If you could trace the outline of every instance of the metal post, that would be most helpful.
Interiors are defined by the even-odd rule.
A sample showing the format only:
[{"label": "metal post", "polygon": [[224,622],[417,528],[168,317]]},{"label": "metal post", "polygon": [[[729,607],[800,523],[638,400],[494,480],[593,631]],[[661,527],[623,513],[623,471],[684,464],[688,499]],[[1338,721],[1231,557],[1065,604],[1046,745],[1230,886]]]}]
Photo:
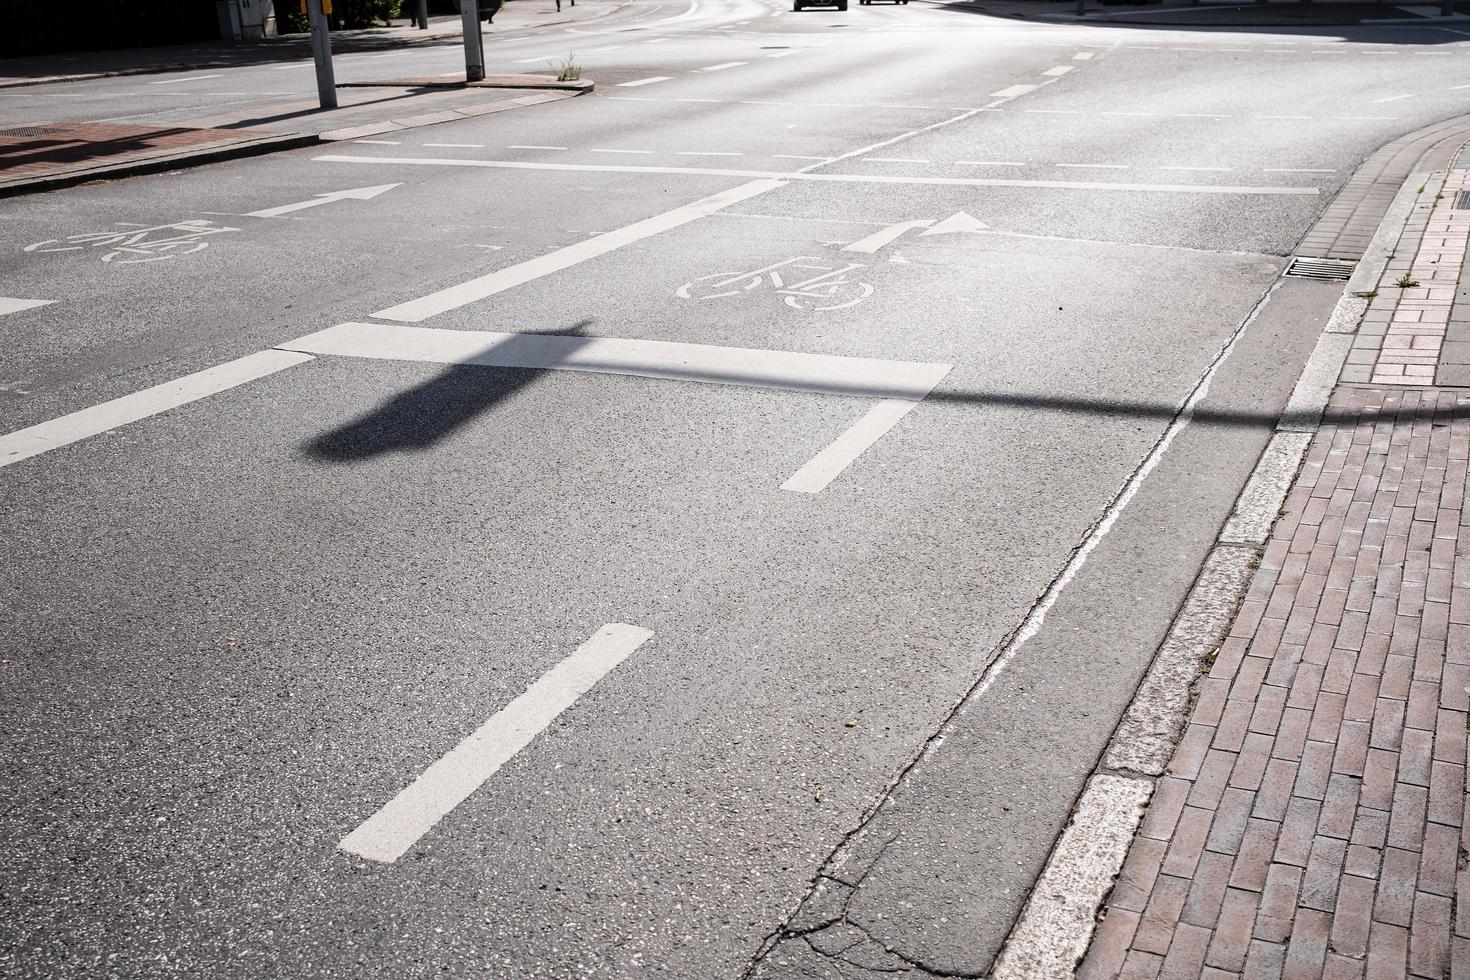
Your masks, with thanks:
[{"label": "metal post", "polygon": [[1441,9],[1441,15],[1447,17],[1453,16],[1455,12],[1453,0],[1442,0]]},{"label": "metal post", "polygon": [[460,0],[466,65],[466,82],[482,81],[485,77],[483,48],[477,0]]},{"label": "metal post", "polygon": [[427,13],[427,0],[418,0],[417,5],[417,13],[416,17],[418,29],[427,30],[428,26]]},{"label": "metal post", "polygon": [[1086,0],[1077,0],[1076,7],[1076,16],[1081,17],[1086,15]]},{"label": "metal post", "polygon": [[330,42],[330,30],[328,18],[331,0],[307,0],[308,15],[311,32],[311,37],[321,109],[338,108]]}]

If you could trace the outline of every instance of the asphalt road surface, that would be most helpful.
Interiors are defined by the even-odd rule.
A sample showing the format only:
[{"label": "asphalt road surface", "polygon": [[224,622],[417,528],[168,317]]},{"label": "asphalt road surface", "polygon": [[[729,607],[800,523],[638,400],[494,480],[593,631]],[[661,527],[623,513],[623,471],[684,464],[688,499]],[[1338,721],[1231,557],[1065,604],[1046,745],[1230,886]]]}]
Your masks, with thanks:
[{"label": "asphalt road surface", "polygon": [[[0,974],[51,975],[642,977],[867,977],[866,971],[807,945],[769,942],[809,893],[814,876],[986,674],[946,742],[908,774],[914,788],[849,915],[904,962],[951,975],[986,972],[1061,826],[1260,451],[1341,287],[1277,278],[1296,242],[1364,157],[1396,136],[1470,109],[1470,37],[1430,26],[1244,32],[1010,23],[931,3],[801,12],[754,0],[633,5],[598,24],[517,34],[489,45],[490,71],[527,71],[571,54],[599,84],[595,95],[365,140],[14,199],[0,213],[0,294],[48,303],[0,315],[0,399],[8,432],[62,419],[59,442],[0,453]],[[10,89],[0,120],[179,119],[228,103],[310,94],[311,68],[298,62]],[[460,50],[453,44],[341,59],[339,79],[453,70]]]}]

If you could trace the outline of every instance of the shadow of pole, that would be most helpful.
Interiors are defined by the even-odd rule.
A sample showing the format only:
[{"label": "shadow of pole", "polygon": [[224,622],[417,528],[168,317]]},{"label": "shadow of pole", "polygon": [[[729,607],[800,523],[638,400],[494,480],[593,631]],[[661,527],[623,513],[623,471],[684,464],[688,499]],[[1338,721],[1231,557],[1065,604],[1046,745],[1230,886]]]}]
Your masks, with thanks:
[{"label": "shadow of pole", "polygon": [[[451,365],[434,379],[392,397],[374,410],[311,441],[304,449],[313,458],[335,463],[356,462],[386,453],[421,451],[432,446],[537,380],[545,371],[537,369],[504,368],[462,363]],[[591,321],[583,320],[567,330],[550,332],[541,335],[580,337]],[[501,344],[486,349],[488,355]]]}]

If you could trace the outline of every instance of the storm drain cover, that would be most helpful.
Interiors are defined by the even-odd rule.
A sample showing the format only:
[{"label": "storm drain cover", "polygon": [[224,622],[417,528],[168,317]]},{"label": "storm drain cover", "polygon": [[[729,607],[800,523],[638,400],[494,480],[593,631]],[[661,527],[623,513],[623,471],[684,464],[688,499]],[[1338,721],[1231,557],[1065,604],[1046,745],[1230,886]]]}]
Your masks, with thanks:
[{"label": "storm drain cover", "polygon": [[60,135],[66,131],[62,129],[47,127],[20,127],[0,130],[0,138],[35,137]]},{"label": "storm drain cover", "polygon": [[1454,205],[1454,209],[1466,210],[1470,210],[1470,191],[1459,191],[1456,196]]},{"label": "storm drain cover", "polygon": [[1355,262],[1334,259],[1297,256],[1293,258],[1284,275],[1326,281],[1348,281],[1355,267]]}]

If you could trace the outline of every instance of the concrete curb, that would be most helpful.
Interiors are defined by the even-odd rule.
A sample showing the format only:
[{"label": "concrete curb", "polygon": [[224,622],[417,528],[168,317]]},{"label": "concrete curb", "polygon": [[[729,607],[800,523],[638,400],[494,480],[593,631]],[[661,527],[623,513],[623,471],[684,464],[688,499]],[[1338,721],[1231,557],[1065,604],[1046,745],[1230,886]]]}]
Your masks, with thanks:
[{"label": "concrete curb", "polygon": [[36,177],[0,186],[0,199],[70,187],[96,180],[111,180],[262,155],[332,142],[363,138],[390,132],[397,132],[580,96],[592,91],[594,86],[589,81],[585,88],[569,91],[547,91],[517,98],[373,123],[313,134],[294,133],[220,146],[177,151],[137,160]]},{"label": "concrete curb", "polygon": [[1265,544],[1334,390],[1365,307],[1359,294],[1378,286],[1426,176],[1416,171],[1405,179],[1338,302],[1283,411],[1277,430],[1258,462],[1136,694],[1107,747],[1097,773],[1090,778],[999,956],[993,977],[1009,980],[1065,980],[1074,976],[1092,942],[1100,913],[1121,869],[1159,777],[1163,776],[1188,723],[1200,672],[1230,626],[1254,576],[1258,549]]}]

